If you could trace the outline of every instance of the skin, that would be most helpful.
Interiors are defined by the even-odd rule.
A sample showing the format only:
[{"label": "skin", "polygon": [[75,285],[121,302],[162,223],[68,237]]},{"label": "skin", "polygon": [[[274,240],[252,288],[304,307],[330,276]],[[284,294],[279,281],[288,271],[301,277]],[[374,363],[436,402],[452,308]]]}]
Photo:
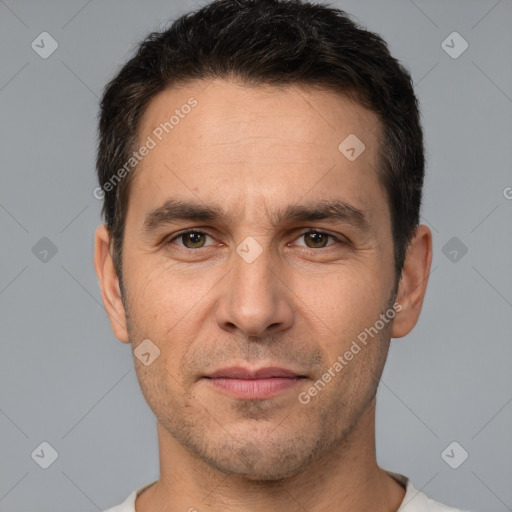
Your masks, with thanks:
[{"label": "skin", "polygon": [[[405,336],[416,324],[424,298],[432,256],[432,237],[428,228],[420,224],[408,248],[405,264],[396,290],[391,225],[387,196],[377,174],[377,139],[381,126],[376,116],[343,95],[317,88],[250,86],[220,79],[167,90],[152,98],[139,128],[141,142],[192,95],[199,103],[139,164],[131,186],[123,253],[124,306],[109,248],[109,233],[103,224],[96,231],[95,265],[104,303],[116,338],[135,347],[148,338],[160,349],[160,356],[147,366],[133,358],[141,389],[157,420],[161,479],[137,497],[136,511],[254,511],[397,511],[406,491],[377,465],[375,450],[375,395],[391,339]],[[250,368],[273,366],[288,368],[304,376],[294,387],[266,400],[245,400],[226,395],[201,376],[229,365]],[[298,394],[309,389],[349,348],[359,333],[370,327],[396,301],[402,310],[307,404],[299,403]],[[220,207],[223,216],[213,221],[176,219],[148,231],[144,229],[145,216],[168,200]],[[324,201],[343,201],[365,214],[366,228],[347,219],[296,220],[275,218],[289,205],[314,205]],[[367,147],[355,161],[349,161],[337,147],[350,134],[355,134]],[[255,238],[263,252],[250,264],[235,249],[248,236]],[[173,238],[189,227],[206,235]],[[333,236],[311,234],[316,229]]]}]

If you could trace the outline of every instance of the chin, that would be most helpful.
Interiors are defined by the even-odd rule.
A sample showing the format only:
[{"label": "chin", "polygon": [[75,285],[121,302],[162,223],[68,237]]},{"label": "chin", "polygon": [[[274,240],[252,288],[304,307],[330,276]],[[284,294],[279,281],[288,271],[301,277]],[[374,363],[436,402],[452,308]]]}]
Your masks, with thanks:
[{"label": "chin", "polygon": [[322,456],[324,451],[316,439],[308,439],[291,436],[286,438],[275,439],[248,440],[244,441],[231,439],[226,439],[214,447],[210,445],[209,449],[198,455],[209,465],[219,471],[226,474],[235,475],[250,481],[277,481],[292,477],[300,473],[313,461]]},{"label": "chin", "polygon": [[244,479],[255,482],[261,482],[278,481],[292,477],[300,472],[306,465],[306,464],[289,461],[285,464],[282,460],[278,461],[274,460],[269,462],[259,460],[254,462],[246,460],[242,461],[240,460],[234,461],[225,460],[212,460],[206,461],[212,466],[220,472],[231,475],[235,475]]}]

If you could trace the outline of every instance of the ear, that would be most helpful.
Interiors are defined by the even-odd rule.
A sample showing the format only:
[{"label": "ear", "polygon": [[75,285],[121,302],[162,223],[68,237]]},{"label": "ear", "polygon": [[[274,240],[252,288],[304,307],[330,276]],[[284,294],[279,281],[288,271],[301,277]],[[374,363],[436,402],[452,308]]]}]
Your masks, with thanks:
[{"label": "ear", "polygon": [[102,296],[103,303],[111,324],[114,334],[121,342],[128,343],[129,339],[126,321],[125,310],[122,301],[118,277],[113,262],[110,252],[110,235],[106,225],[101,225],[96,229],[95,238],[94,265],[98,278]]},{"label": "ear", "polygon": [[401,309],[397,309],[398,313],[395,317],[392,329],[391,336],[395,338],[399,338],[405,336],[413,329],[417,322],[420,314],[427,286],[430,270],[432,258],[432,235],[430,229],[424,225],[419,225],[408,247],[402,272],[398,287],[396,302],[401,305]]}]

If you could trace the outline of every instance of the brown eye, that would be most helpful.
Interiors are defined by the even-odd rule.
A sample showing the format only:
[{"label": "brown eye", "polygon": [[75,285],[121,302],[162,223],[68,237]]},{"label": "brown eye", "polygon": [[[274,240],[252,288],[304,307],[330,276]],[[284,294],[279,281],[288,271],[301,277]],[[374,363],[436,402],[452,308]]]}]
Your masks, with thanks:
[{"label": "brown eye", "polygon": [[174,238],[171,242],[174,241],[179,241],[178,245],[182,245],[183,247],[191,249],[200,248],[204,247],[206,243],[207,235],[201,232],[189,232],[187,233],[183,233]]},{"label": "brown eye", "polygon": [[306,246],[312,248],[323,248],[327,246],[328,241],[331,236],[325,233],[319,232],[308,232],[303,235]]},{"label": "brown eye", "polygon": [[182,235],[181,239],[185,247],[190,248],[196,248],[203,247],[205,243],[205,237],[203,233],[192,232],[194,233],[189,233]]}]

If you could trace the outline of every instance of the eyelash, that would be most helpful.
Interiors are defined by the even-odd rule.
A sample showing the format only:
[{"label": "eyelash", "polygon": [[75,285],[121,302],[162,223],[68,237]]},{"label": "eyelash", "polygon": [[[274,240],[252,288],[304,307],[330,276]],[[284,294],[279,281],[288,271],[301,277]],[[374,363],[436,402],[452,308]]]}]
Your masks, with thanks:
[{"label": "eyelash", "polygon": [[[188,234],[199,234],[214,238],[206,232],[195,229],[190,229],[178,233],[166,242],[166,245],[170,244]],[[332,239],[336,242],[347,243],[333,235],[327,232],[320,229],[309,229],[302,232],[297,238],[299,238],[312,233],[325,235]],[[330,244],[324,247],[316,248],[309,247],[305,245],[303,246],[305,249],[309,249],[318,251],[320,249],[325,249],[335,244]],[[191,248],[180,245],[178,246],[182,248],[191,251],[197,251],[206,247]]]}]

